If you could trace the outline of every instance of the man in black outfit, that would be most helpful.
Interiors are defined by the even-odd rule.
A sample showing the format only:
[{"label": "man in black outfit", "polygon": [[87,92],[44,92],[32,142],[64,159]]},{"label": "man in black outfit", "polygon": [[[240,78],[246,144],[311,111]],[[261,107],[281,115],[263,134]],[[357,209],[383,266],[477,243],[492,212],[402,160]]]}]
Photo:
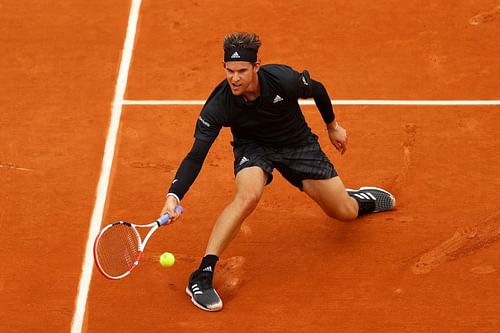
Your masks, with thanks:
[{"label": "man in black outfit", "polygon": [[205,104],[197,121],[192,148],[180,165],[168,192],[162,214],[169,213],[175,222],[179,215],[174,209],[180,202],[198,175],[209,149],[223,127],[230,127],[233,135],[234,165],[236,192],[233,200],[220,214],[214,226],[202,261],[198,269],[190,275],[186,291],[195,305],[206,311],[217,311],[222,309],[223,304],[212,284],[215,265],[223,251],[238,232],[243,221],[256,208],[265,186],[272,181],[274,168],[278,170],[289,182],[312,198],[329,217],[344,221],[352,220],[364,214],[389,210],[395,207],[395,198],[387,191],[374,187],[363,187],[357,190],[346,189],[328,158],[323,152],[318,142],[318,138],[307,125],[298,102],[298,98],[313,98],[326,126],[330,141],[342,155],[347,150],[347,132],[336,121],[328,93],[321,83],[312,79],[307,71],[298,72],[286,65],[261,65],[257,52],[261,44],[258,36],[252,33],[238,33],[227,34],[224,39],[224,69],[227,77],[214,90]]}]

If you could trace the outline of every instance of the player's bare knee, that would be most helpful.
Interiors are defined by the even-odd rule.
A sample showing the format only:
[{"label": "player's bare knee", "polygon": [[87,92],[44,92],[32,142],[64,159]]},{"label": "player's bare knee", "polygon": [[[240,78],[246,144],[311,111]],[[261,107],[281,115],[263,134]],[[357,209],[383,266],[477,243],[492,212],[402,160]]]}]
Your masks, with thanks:
[{"label": "player's bare knee", "polygon": [[251,212],[255,209],[260,199],[260,195],[252,193],[244,193],[246,194],[239,195],[236,199],[237,202],[244,212],[250,213]]}]

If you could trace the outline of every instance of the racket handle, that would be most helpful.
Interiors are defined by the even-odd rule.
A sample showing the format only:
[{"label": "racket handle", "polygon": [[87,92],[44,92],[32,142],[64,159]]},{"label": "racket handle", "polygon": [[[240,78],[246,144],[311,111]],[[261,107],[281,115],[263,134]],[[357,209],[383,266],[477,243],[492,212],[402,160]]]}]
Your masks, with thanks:
[{"label": "racket handle", "polygon": [[[160,226],[164,225],[168,223],[170,219],[170,215],[167,213],[163,215],[157,220],[157,221],[159,225]],[[176,212],[181,213],[185,210],[179,205],[175,208],[175,210]]]}]

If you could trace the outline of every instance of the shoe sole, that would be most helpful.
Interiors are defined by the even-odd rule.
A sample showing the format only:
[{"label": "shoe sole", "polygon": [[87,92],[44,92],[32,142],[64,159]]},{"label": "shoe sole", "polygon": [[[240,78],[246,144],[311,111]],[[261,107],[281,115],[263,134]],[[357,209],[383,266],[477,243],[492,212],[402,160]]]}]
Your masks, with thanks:
[{"label": "shoe sole", "polygon": [[[393,202],[393,206],[392,206],[391,210],[395,208],[396,206],[396,200],[394,196],[389,192],[381,188],[375,187],[362,187],[357,190],[351,189],[347,189],[346,187],[346,191],[351,191],[368,190],[377,190],[385,193],[389,195],[391,198]],[[373,211],[376,212],[380,212],[378,211]]]},{"label": "shoe sole", "polygon": [[197,307],[205,311],[210,312],[216,312],[222,310],[223,306],[222,302],[221,301],[220,307],[213,308],[209,308],[205,307],[197,302],[194,298],[192,293],[191,292],[187,286],[185,290],[186,292],[186,294],[190,297],[193,304]]}]

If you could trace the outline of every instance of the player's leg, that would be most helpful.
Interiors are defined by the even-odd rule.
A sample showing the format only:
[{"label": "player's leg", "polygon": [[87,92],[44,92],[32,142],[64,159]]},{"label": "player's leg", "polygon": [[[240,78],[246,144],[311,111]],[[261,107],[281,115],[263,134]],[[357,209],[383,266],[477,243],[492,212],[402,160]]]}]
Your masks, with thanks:
[{"label": "player's leg", "polygon": [[328,216],[345,221],[352,220],[359,216],[369,213],[389,210],[395,207],[395,198],[387,191],[374,187],[363,187],[358,190],[352,190],[346,189],[332,164],[321,148],[315,135],[310,135],[307,144],[296,147],[291,147],[276,153],[276,167],[288,181],[308,194],[325,212]]},{"label": "player's leg", "polygon": [[243,221],[256,207],[262,195],[267,179],[267,175],[260,167],[254,166],[239,171],[236,177],[236,193],[230,204],[226,206],[215,223],[210,236],[206,250],[206,255],[211,254],[219,256],[238,232]]},{"label": "player's leg", "polygon": [[315,180],[307,179],[302,181],[303,189],[312,199],[318,203],[328,216],[341,220],[347,221],[366,214],[385,211],[393,209],[396,204],[396,200],[391,193],[383,189],[376,187],[362,187],[358,190],[346,189],[338,176],[329,179],[319,180]]},{"label": "player's leg", "polygon": [[218,218],[212,230],[207,246],[205,255],[198,269],[190,275],[186,291],[195,305],[200,308],[207,311],[218,311],[222,309],[223,305],[222,301],[213,286],[213,274],[219,257],[238,232],[243,221],[256,207],[262,195],[267,179],[267,175],[260,167],[255,166],[241,169],[237,174],[236,179],[236,192],[232,201],[227,205]]},{"label": "player's leg", "polygon": [[349,196],[343,183],[340,177],[336,176],[328,179],[306,179],[302,181],[303,191],[319,205],[327,215],[333,218],[344,221],[352,220],[358,217],[358,203],[353,197]]}]

